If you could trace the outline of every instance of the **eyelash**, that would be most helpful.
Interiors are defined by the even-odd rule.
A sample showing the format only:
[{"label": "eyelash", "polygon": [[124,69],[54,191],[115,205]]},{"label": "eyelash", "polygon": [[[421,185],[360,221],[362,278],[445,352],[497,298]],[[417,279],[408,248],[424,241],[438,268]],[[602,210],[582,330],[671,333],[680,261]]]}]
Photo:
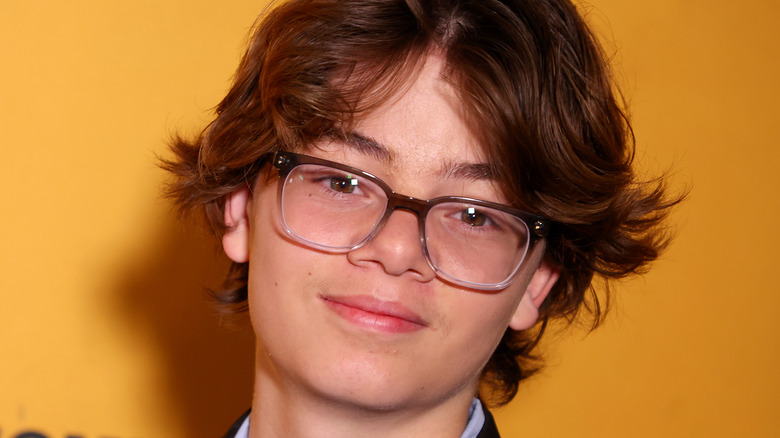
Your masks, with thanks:
[{"label": "eyelash", "polygon": [[[470,233],[486,233],[499,232],[505,229],[505,226],[503,225],[501,220],[497,220],[493,215],[488,214],[473,207],[465,207],[446,213],[443,218],[454,220],[454,227],[465,229]],[[475,213],[483,216],[485,220],[484,225],[470,225],[463,217],[464,214],[468,214],[467,212],[469,208],[475,208]]]},{"label": "eyelash", "polygon": [[353,191],[341,191],[333,188],[334,181],[342,182],[352,180],[344,176],[324,173],[320,176],[314,176],[309,180],[315,185],[327,196],[344,198],[357,196],[361,195],[366,196],[362,193],[362,189],[357,185],[348,185]]}]

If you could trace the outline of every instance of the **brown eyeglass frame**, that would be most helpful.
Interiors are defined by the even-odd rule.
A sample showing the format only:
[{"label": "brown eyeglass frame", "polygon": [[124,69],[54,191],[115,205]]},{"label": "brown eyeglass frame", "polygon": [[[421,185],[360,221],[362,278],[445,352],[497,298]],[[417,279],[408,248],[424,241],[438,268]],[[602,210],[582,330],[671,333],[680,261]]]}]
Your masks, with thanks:
[{"label": "brown eyeglass frame", "polygon": [[[286,234],[295,240],[307,246],[333,253],[344,253],[357,249],[371,240],[380,232],[393,212],[400,209],[414,213],[418,219],[418,233],[423,254],[428,264],[438,276],[448,282],[469,288],[483,290],[500,290],[506,288],[518,276],[527,256],[538,241],[548,236],[551,226],[551,221],[543,217],[501,204],[472,198],[452,196],[439,197],[428,200],[424,200],[396,193],[381,179],[363,170],[339,163],[302,154],[282,151],[273,153],[272,165],[277,169],[281,182],[278,186],[279,213],[283,215],[282,196],[285,179],[295,167],[308,164],[326,166],[363,177],[380,187],[386,193],[387,203],[382,217],[364,239],[351,247],[336,247],[321,245],[298,236],[287,226],[283,218],[281,222]],[[523,221],[530,232],[525,253],[511,274],[502,282],[495,284],[473,283],[453,277],[438,268],[430,256],[428,250],[425,232],[425,223],[428,212],[435,206],[446,202],[463,202],[471,205],[489,207],[509,214]]]}]

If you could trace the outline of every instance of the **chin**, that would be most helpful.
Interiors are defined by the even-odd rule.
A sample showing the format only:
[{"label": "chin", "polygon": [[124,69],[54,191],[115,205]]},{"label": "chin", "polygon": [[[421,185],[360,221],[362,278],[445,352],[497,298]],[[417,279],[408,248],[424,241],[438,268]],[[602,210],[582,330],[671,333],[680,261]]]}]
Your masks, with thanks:
[{"label": "chin", "polygon": [[476,391],[476,384],[468,376],[450,376],[450,379],[443,379],[443,372],[420,374],[419,363],[412,361],[402,366],[393,367],[384,362],[377,363],[376,358],[366,358],[359,360],[353,356],[350,360],[338,362],[330,371],[311,376],[310,382],[313,389],[330,402],[367,412],[385,412],[410,410],[438,404],[445,400],[467,391],[469,400]]}]

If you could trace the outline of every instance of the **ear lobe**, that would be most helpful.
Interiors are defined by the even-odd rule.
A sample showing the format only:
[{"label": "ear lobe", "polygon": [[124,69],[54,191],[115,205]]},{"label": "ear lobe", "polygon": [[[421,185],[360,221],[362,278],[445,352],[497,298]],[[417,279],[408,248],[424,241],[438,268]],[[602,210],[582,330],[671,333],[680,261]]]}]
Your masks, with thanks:
[{"label": "ear lobe", "polygon": [[540,265],[534,273],[519,304],[510,322],[509,327],[518,331],[528,329],[534,325],[539,317],[539,308],[551,289],[560,277],[560,268],[551,264],[546,261],[542,261]]},{"label": "ear lobe", "polygon": [[248,261],[249,257],[249,220],[247,212],[250,200],[250,192],[248,187],[246,186],[228,195],[225,202],[224,216],[225,224],[227,228],[222,239],[223,248],[227,256],[236,263],[243,263]]}]

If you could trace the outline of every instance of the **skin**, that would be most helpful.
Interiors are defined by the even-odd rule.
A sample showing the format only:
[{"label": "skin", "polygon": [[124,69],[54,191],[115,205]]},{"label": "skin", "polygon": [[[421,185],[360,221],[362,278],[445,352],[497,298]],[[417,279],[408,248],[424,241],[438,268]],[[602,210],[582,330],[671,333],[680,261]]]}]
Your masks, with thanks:
[{"label": "skin", "polygon": [[[396,211],[374,241],[345,254],[329,254],[308,248],[291,240],[280,228],[277,207],[277,180],[260,177],[251,191],[247,187],[232,194],[226,201],[226,223],[229,228],[222,241],[226,254],[236,262],[249,262],[249,306],[257,341],[256,378],[250,437],[327,437],[404,436],[459,437],[465,426],[470,402],[477,392],[480,373],[508,326],[518,331],[531,327],[538,318],[538,308],[558,276],[557,269],[542,262],[544,242],[540,242],[527,257],[521,276],[505,290],[487,293],[454,286],[440,280],[426,262],[420,247],[416,215],[406,211]],[[452,194],[502,202],[496,183],[479,177],[446,173],[443,169],[486,162],[463,121],[454,90],[440,78],[442,60],[432,55],[409,88],[357,122],[356,131],[376,144],[370,150],[351,144],[325,140],[305,153],[363,169],[383,179],[397,192],[423,199]]]}]

